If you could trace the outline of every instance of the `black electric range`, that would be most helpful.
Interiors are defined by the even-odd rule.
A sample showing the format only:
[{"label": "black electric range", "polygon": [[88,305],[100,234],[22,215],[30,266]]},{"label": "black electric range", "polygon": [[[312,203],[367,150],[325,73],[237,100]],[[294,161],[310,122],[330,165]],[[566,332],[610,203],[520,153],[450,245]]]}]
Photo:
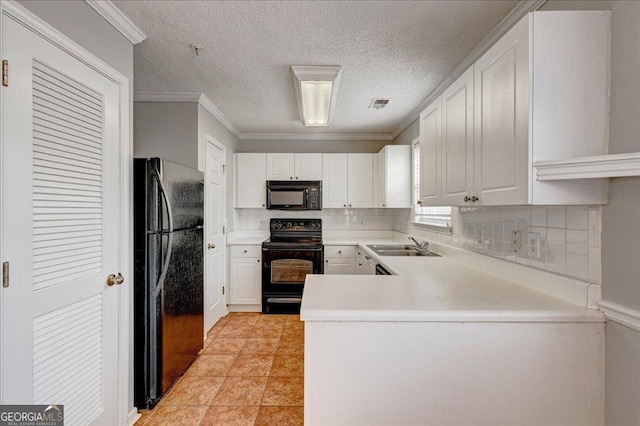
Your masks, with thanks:
[{"label": "black electric range", "polygon": [[322,220],[318,219],[270,219],[270,238],[263,243],[262,252],[263,263],[262,274],[262,312],[266,314],[287,313],[299,313],[306,274],[323,274]]}]

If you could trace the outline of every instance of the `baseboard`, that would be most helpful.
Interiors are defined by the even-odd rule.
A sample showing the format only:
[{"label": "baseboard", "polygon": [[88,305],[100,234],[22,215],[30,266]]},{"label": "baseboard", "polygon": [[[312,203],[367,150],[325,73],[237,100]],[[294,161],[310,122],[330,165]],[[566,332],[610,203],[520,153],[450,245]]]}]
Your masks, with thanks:
[{"label": "baseboard", "polygon": [[128,416],[127,423],[129,426],[133,426],[137,421],[137,420],[141,418],[141,414],[138,411],[136,407],[135,407],[129,412]]},{"label": "baseboard", "polygon": [[259,304],[253,305],[247,305],[231,304],[229,305],[228,306],[229,312],[261,312],[263,307]]}]

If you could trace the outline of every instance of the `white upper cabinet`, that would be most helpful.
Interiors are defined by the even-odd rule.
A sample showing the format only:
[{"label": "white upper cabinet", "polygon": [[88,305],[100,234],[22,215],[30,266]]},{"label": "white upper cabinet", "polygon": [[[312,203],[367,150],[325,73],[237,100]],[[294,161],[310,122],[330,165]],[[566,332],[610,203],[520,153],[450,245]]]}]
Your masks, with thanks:
[{"label": "white upper cabinet", "polygon": [[450,86],[441,96],[442,116],[442,201],[444,205],[460,205],[472,198],[474,187],[473,165],[474,157],[473,132],[474,127],[473,116],[474,105],[473,78],[473,67],[471,67]]},{"label": "white upper cabinet", "polygon": [[442,206],[442,189],[441,182],[442,176],[441,163],[442,161],[441,150],[442,139],[441,134],[441,118],[442,114],[441,103],[441,98],[438,98],[423,111],[420,116],[420,193],[419,200],[423,206]]},{"label": "white upper cabinet", "polygon": [[322,154],[304,154],[282,153],[267,153],[267,180],[322,180]]},{"label": "white upper cabinet", "polygon": [[267,154],[263,153],[239,153],[234,155],[236,167],[235,180],[236,178],[236,189],[235,206],[239,208],[261,208],[266,206],[266,176]]},{"label": "white upper cabinet", "polygon": [[[609,73],[609,11],[547,11],[529,13],[497,42],[441,96],[441,155],[437,154],[438,140],[438,101],[424,110],[420,117],[422,205],[438,205],[602,204],[608,202],[608,186],[606,180],[588,179],[573,181],[537,181],[532,162],[607,154],[608,149]],[[443,166],[438,170],[438,160]]]},{"label": "white upper cabinet", "polygon": [[295,154],[294,158],[295,168],[295,179],[304,180],[322,180],[323,176],[323,158],[322,154]]},{"label": "white upper cabinet", "polygon": [[355,154],[347,153],[348,169],[347,185],[348,199],[347,207],[358,208],[369,208],[374,206],[373,199],[374,158],[376,154]]},{"label": "white upper cabinet", "polygon": [[266,154],[267,164],[267,180],[293,180],[295,176],[295,161],[293,153],[277,153],[279,154],[271,153]]},{"label": "white upper cabinet", "polygon": [[348,169],[348,154],[322,154],[323,180],[323,208],[346,208],[348,204],[348,193],[347,189]]},{"label": "white upper cabinet", "polygon": [[376,156],[376,166],[374,171],[375,181],[375,198],[374,203],[375,207],[384,208],[412,208],[411,193],[411,145],[386,145]]}]

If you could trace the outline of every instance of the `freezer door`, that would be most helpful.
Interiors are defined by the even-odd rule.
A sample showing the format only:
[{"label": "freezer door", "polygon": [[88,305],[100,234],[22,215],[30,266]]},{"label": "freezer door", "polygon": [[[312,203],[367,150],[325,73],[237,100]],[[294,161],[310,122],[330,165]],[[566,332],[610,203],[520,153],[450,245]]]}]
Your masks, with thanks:
[{"label": "freezer door", "polygon": [[[156,159],[152,159],[151,163],[154,167],[158,166],[163,183],[168,201],[170,203],[173,216],[173,230],[192,228],[204,225],[204,173],[166,160]],[[166,210],[163,202],[161,204],[162,229],[168,229]]]},{"label": "freezer door", "polygon": [[[164,394],[179,376],[183,374],[194,360],[197,354],[203,347],[204,331],[203,302],[203,283],[204,279],[203,258],[203,229],[192,229],[174,232],[172,253],[160,298],[161,298],[161,313],[162,383],[162,393]],[[166,244],[167,238],[163,238],[163,251],[166,251]]]}]

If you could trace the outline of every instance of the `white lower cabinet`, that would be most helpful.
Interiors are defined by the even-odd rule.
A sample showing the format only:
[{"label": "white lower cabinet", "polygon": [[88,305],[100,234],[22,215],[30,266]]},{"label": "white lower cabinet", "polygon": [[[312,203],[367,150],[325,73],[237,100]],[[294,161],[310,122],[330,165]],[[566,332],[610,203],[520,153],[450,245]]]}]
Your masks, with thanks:
[{"label": "white lower cabinet", "polygon": [[356,253],[356,262],[355,266],[356,274],[361,275],[375,275],[375,270],[377,262],[368,255],[364,253],[362,249],[358,247]]},{"label": "white lower cabinet", "polygon": [[243,305],[257,305],[261,304],[261,271],[262,273],[261,257],[256,257],[256,249],[260,246],[233,246],[230,252],[229,298],[230,304]]},{"label": "white lower cabinet", "polygon": [[337,274],[348,275],[356,273],[356,261],[355,254],[356,250],[355,246],[325,246],[324,251],[324,274]]}]

